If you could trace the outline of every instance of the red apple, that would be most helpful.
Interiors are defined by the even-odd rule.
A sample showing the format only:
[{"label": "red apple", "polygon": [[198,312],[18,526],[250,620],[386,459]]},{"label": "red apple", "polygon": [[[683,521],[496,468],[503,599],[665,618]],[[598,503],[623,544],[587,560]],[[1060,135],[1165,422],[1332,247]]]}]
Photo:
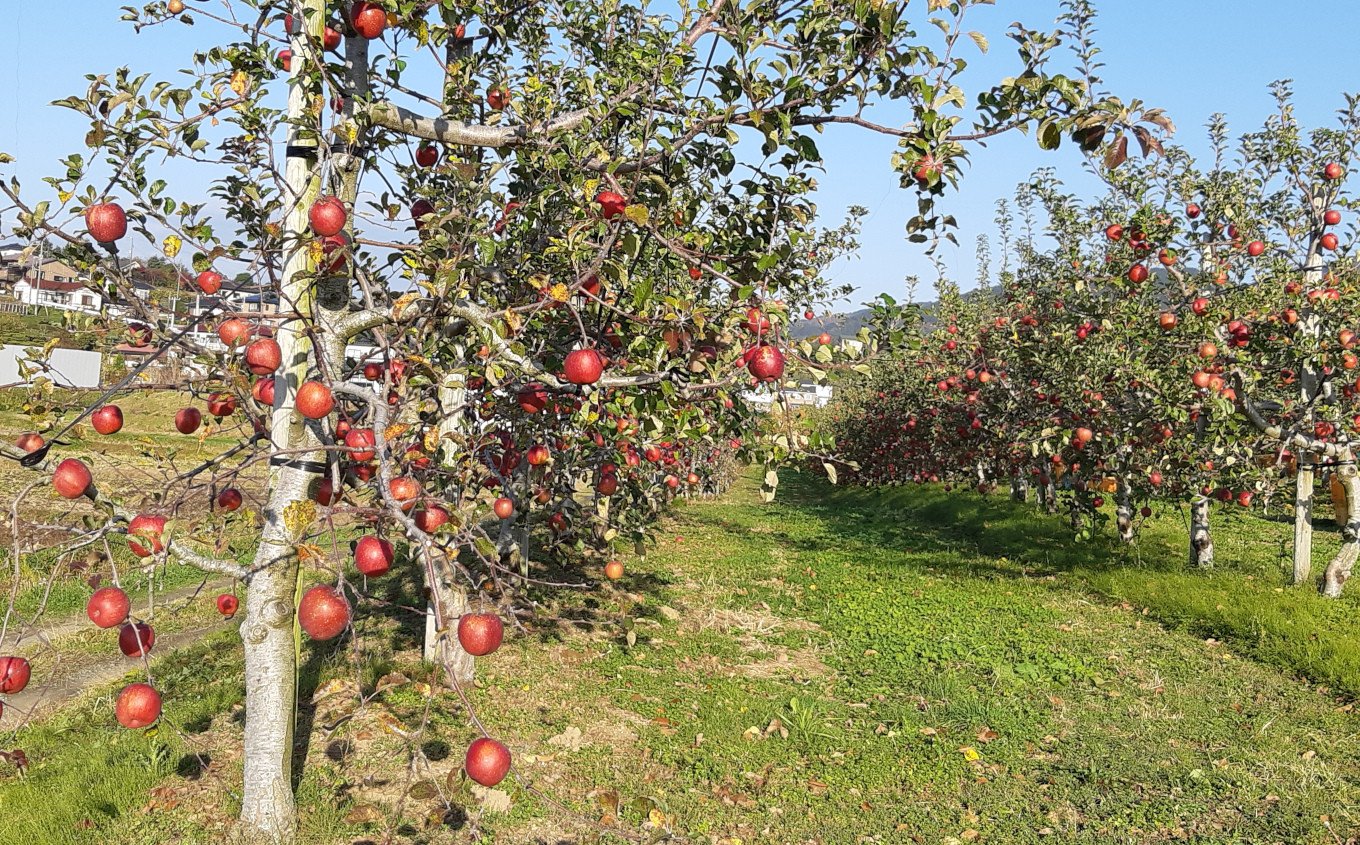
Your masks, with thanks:
[{"label": "red apple", "polygon": [[1149,273],[1148,269],[1145,265],[1139,264],[1135,264],[1130,267],[1127,273],[1127,277],[1129,281],[1135,284],[1139,284],[1147,280]]},{"label": "red apple", "polygon": [[325,50],[331,51],[335,50],[340,46],[342,38],[340,33],[330,26],[326,26],[323,31],[323,46]]},{"label": "red apple", "polygon": [[350,21],[359,36],[369,39],[376,39],[380,37],[387,23],[386,12],[380,4],[366,0],[361,0],[352,5],[350,11]]},{"label": "red apple", "polygon": [[121,430],[124,421],[121,409],[116,405],[106,405],[95,411],[91,417],[91,423],[96,432],[102,435],[111,435]]},{"label": "red apple", "polygon": [[757,379],[761,381],[771,381],[779,379],[783,375],[785,367],[784,355],[777,347],[767,344],[762,344],[747,351],[747,367],[750,373]]},{"label": "red apple", "polygon": [[1330,209],[1324,213],[1324,223],[1327,225],[1336,225],[1341,222],[1342,216],[1338,210]]},{"label": "red apple", "polygon": [[176,414],[174,423],[177,430],[183,434],[192,434],[198,429],[201,424],[202,416],[201,412],[196,408],[192,407],[187,407],[179,410]]},{"label": "red apple", "polygon": [[292,52],[289,48],[284,48],[279,50],[276,56],[276,63],[286,72],[291,72],[291,64]]},{"label": "red apple", "polygon": [[15,441],[17,448],[29,455],[45,446],[45,439],[40,435],[34,432],[27,432],[20,435]]},{"label": "red apple", "polygon": [[498,518],[503,520],[508,519],[514,514],[514,505],[512,500],[507,497],[498,497],[493,504],[493,511]]},{"label": "red apple", "polygon": [[418,165],[425,168],[432,167],[438,162],[439,152],[435,146],[427,144],[423,144],[419,146],[415,155],[415,160]]},{"label": "red apple", "polygon": [[1338,237],[1333,233],[1325,233],[1320,240],[1321,248],[1331,251],[1337,249],[1339,242]]},{"label": "red apple", "polygon": [[231,618],[238,612],[240,603],[238,598],[234,595],[229,593],[222,593],[216,599],[216,606],[220,614],[227,618]]},{"label": "red apple", "polygon": [[388,487],[390,496],[402,505],[403,510],[409,510],[421,493],[420,485],[416,480],[408,476],[394,477],[389,482]]},{"label": "red apple", "polygon": [[371,429],[352,429],[344,436],[344,444],[351,450],[349,456],[352,461],[363,462],[371,460],[376,456],[376,441],[374,433]]},{"label": "red apple", "polygon": [[223,278],[222,274],[210,269],[200,272],[196,278],[196,283],[202,292],[208,295],[213,295],[219,292],[222,286]]},{"label": "red apple", "polygon": [[1324,178],[1330,181],[1335,181],[1341,179],[1345,172],[1343,167],[1338,163],[1333,162],[1326,165],[1324,169]]},{"label": "red apple", "polygon": [[322,249],[322,257],[318,264],[318,271],[327,274],[337,274],[343,272],[349,259],[349,241],[343,233],[324,237],[321,241]]},{"label": "red apple", "polygon": [[510,98],[509,91],[500,87],[490,89],[486,95],[486,102],[490,108],[497,111],[502,110],[507,106]]},{"label": "red apple", "polygon": [[26,688],[31,676],[31,666],[25,658],[14,656],[0,656],[0,694],[12,695],[20,693]]},{"label": "red apple", "polygon": [[478,657],[488,655],[496,651],[502,643],[504,630],[502,620],[494,613],[463,614],[458,623],[457,632],[459,643],[467,653]]},{"label": "red apple", "polygon": [[511,755],[507,748],[499,742],[486,737],[481,737],[474,741],[468,749],[465,761],[465,769],[470,779],[485,787],[493,787],[500,783],[508,773],[511,763]]},{"label": "red apple", "polygon": [[417,230],[422,230],[426,223],[425,218],[429,215],[433,215],[436,210],[434,205],[428,200],[424,198],[419,198],[411,205],[411,216],[416,226]]},{"label": "red apple", "polygon": [[574,350],[567,355],[564,364],[564,373],[567,380],[574,384],[592,384],[598,381],[603,371],[603,359],[596,350],[587,348]]},{"label": "red apple", "polygon": [[160,694],[147,683],[134,683],[125,687],[119,694],[116,705],[116,719],[126,729],[141,729],[154,724],[160,717],[162,710],[162,700]]},{"label": "red apple", "polygon": [[239,490],[232,488],[226,488],[218,496],[216,502],[218,508],[224,511],[231,512],[238,510],[241,506],[243,502],[243,497]]},{"label": "red apple", "polygon": [[547,463],[550,459],[550,451],[545,445],[539,444],[535,444],[528,449],[526,453],[526,459],[531,466],[540,466]]},{"label": "red apple", "polygon": [[257,375],[268,375],[274,373],[282,365],[282,358],[281,349],[277,341],[272,338],[262,338],[251,343],[245,350],[245,362],[250,371]]},{"label": "red apple", "polygon": [[254,398],[263,405],[270,407],[274,406],[275,396],[275,379],[271,377],[266,377],[256,381],[252,387],[251,393]]},{"label": "red apple", "polygon": [[450,513],[443,507],[436,504],[427,504],[412,512],[412,520],[419,529],[426,533],[433,533],[450,520]]},{"label": "red apple", "polygon": [[315,381],[308,381],[300,385],[297,391],[295,399],[295,406],[299,413],[309,419],[320,419],[329,415],[335,406],[333,394],[329,387],[322,383]]},{"label": "red apple", "polygon": [[113,243],[126,235],[128,222],[124,209],[118,203],[103,203],[90,206],[83,212],[87,230],[93,239],[102,244]]},{"label": "red apple", "polygon": [[123,624],[119,630],[118,644],[121,652],[127,657],[140,658],[148,654],[154,646],[155,634],[151,625],[143,622]]},{"label": "red apple", "polygon": [[365,536],[358,540],[354,549],[354,556],[356,568],[361,574],[372,577],[380,576],[389,572],[394,560],[394,551],[392,545],[387,540],[372,536]]},{"label": "red apple", "polygon": [[251,336],[250,325],[240,318],[230,318],[220,323],[217,332],[219,338],[227,347],[231,348],[246,342]]},{"label": "red apple", "polygon": [[343,633],[350,623],[350,607],[348,602],[339,591],[329,585],[319,585],[311,588],[305,592],[299,604],[298,613],[299,624],[309,637],[316,640],[328,640],[333,639]]},{"label": "red apple", "polygon": [[1123,226],[1116,224],[1111,224],[1105,228],[1106,237],[1113,242],[1122,239],[1124,232]]},{"label": "red apple", "polygon": [[1264,253],[1266,247],[1262,241],[1254,240],[1247,244],[1247,252],[1249,256],[1256,257]]},{"label": "red apple", "polygon": [[618,580],[622,578],[624,574],[624,566],[619,560],[611,560],[606,565],[604,569],[605,576],[610,580]]},{"label": "red apple", "polygon": [[614,191],[605,190],[597,193],[595,200],[600,206],[602,216],[608,221],[623,213],[627,205],[627,199]]},{"label": "red apple", "polygon": [[127,531],[129,548],[140,557],[147,557],[163,551],[162,537],[166,523],[166,518],[160,515],[148,514],[139,514],[130,521]]},{"label": "red apple", "polygon": [[330,506],[336,503],[341,498],[340,494],[336,492],[331,478],[328,476],[323,478],[318,482],[312,497],[317,503],[326,506]]},{"label": "red apple", "polygon": [[54,470],[53,475],[53,486],[62,497],[68,499],[76,499],[84,495],[92,483],[92,476],[90,470],[81,460],[69,458],[60,462]]},{"label": "red apple", "polygon": [[130,611],[130,599],[122,589],[117,587],[105,587],[96,591],[87,602],[86,612],[89,619],[99,628],[108,629],[125,621]]},{"label": "red apple", "polygon": [[533,383],[521,388],[517,395],[517,401],[522,410],[528,413],[536,413],[542,411],[548,400],[547,392],[541,384]]},{"label": "red apple", "polygon": [[325,238],[339,235],[343,230],[347,222],[347,211],[344,204],[339,198],[332,196],[326,196],[318,199],[309,210],[309,223],[312,230],[316,235]]},{"label": "red apple", "polygon": [[236,411],[237,403],[236,397],[229,393],[213,393],[208,396],[207,405],[209,413],[218,418],[229,416]]}]

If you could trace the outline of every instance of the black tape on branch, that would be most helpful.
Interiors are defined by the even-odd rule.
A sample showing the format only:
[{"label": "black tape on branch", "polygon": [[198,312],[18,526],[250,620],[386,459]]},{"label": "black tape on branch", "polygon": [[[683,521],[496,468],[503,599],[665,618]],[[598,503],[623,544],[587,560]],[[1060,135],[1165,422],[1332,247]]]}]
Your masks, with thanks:
[{"label": "black tape on branch", "polygon": [[1327,468],[1334,467],[1355,465],[1357,460],[1350,460],[1348,461],[1320,462],[1301,464],[1302,467],[1309,469]]},{"label": "black tape on branch", "polygon": [[287,158],[296,158],[313,159],[317,158],[319,148],[314,142],[310,144],[290,144],[286,147],[285,154]]},{"label": "black tape on branch", "polygon": [[285,467],[317,475],[326,475],[329,469],[328,465],[321,462],[292,459],[281,456],[270,457],[269,465],[275,467]]}]

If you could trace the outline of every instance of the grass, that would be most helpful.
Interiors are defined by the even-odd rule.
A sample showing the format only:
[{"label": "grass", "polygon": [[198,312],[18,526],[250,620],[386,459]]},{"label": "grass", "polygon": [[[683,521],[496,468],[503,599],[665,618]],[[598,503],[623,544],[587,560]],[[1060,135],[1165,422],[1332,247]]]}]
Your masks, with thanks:
[{"label": "grass", "polygon": [[[426,687],[413,624],[394,625],[378,612],[357,625],[358,665],[348,644],[306,646],[306,764],[300,785],[304,842],[576,842],[613,829],[649,837],[671,832],[700,843],[1076,842],[1334,843],[1360,834],[1360,732],[1350,705],[1295,676],[1346,677],[1346,653],[1338,626],[1311,627],[1353,613],[1354,598],[1328,604],[1302,590],[1282,589],[1272,543],[1279,524],[1243,516],[1219,527],[1219,571],[1185,574],[1172,516],[1153,521],[1139,554],[1100,541],[1076,545],[1060,523],[999,499],[937,490],[833,490],[810,478],[787,478],[774,505],[759,505],[752,476],[725,500],[683,504],[646,560],[629,560],[625,580],[589,594],[543,596],[526,630],[480,664],[472,700],[485,724],[514,750],[519,781],[503,783],[508,812],[458,779],[461,754],[474,731],[452,695]],[[220,842],[239,776],[239,649],[223,639],[161,670],[173,730],[149,738],[117,731],[101,698],[15,739],[36,761],[26,781],[0,767],[0,806],[36,806],[24,828],[0,827],[0,844]],[[207,775],[179,767],[184,742],[214,757]],[[383,584],[394,598],[404,585],[391,579]]]},{"label": "grass", "polygon": [[[1186,567],[1188,526],[1183,511],[1167,507],[1142,524],[1138,543],[1126,548],[1107,538],[1078,543],[1062,519],[1037,518],[1033,506],[1013,503],[1001,496],[985,496],[927,488],[840,491],[832,502],[852,519],[904,519],[910,526],[939,525],[929,539],[940,546],[967,552],[967,571],[977,573],[979,564],[1003,577],[1057,574],[1074,577],[1105,596],[1132,604],[1165,624],[1224,641],[1258,659],[1319,681],[1351,696],[1360,695],[1360,634],[1351,622],[1360,610],[1360,596],[1353,590],[1339,600],[1323,600],[1311,586],[1290,587],[1292,520],[1264,517],[1232,507],[1214,511],[1210,522],[1216,538],[1216,565],[1210,572]],[[1334,526],[1319,519],[1314,540],[1315,573],[1319,574],[1340,543]]]},{"label": "grass", "polygon": [[[124,413],[125,427],[115,435],[99,436],[85,422],[75,428],[53,452],[58,458],[77,457],[90,464],[97,484],[130,507],[158,510],[167,494],[167,479],[237,444],[239,432],[230,425],[240,422],[240,414],[220,425],[209,417],[200,436],[183,436],[173,429],[175,411],[186,405],[204,406],[203,401],[187,394],[162,391],[138,391],[119,396],[116,401]],[[82,518],[96,518],[94,507],[85,501],[71,502],[61,499],[43,482],[27,492],[19,508],[21,541],[32,551],[22,555],[17,609],[27,617],[44,601],[48,620],[81,610],[89,594],[88,578],[99,573],[107,583],[113,573],[99,543],[75,555],[57,556],[51,549],[70,539],[71,535],[40,526],[77,526]],[[158,589],[172,589],[196,582],[203,575],[192,568],[172,564],[147,575],[119,536],[109,542],[125,587],[141,591],[152,576]],[[210,525],[201,533],[213,541],[226,538],[234,542],[224,553],[239,556],[253,552],[252,519],[244,512]],[[33,429],[23,406],[31,398],[25,390],[0,390],[0,438],[12,443],[20,433]],[[16,496],[39,477],[22,470],[0,475],[0,507],[8,514]],[[97,399],[98,393],[83,391],[55,391],[49,401],[62,408],[80,408]],[[235,483],[246,491],[248,508],[263,469],[252,467]],[[0,590],[8,596],[13,576],[8,567],[0,577]],[[184,512],[194,518],[201,515],[192,501]],[[206,506],[207,490],[197,494]],[[47,584],[55,568],[59,576]]]},{"label": "grass", "polygon": [[89,350],[95,348],[96,338],[91,331],[80,331],[64,322],[60,311],[27,315],[0,312],[0,338],[7,344],[43,346],[54,338],[58,341],[58,346],[62,348]]}]

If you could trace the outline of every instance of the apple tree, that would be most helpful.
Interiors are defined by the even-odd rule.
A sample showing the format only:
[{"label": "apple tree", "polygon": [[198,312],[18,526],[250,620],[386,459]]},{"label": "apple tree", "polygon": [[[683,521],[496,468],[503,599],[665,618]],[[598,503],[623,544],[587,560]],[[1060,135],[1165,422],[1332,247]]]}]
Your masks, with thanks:
[{"label": "apple tree", "polygon": [[[935,204],[974,144],[1006,131],[1031,130],[1050,149],[1070,134],[1086,148],[1122,149],[1161,116],[1091,92],[1088,4],[1072,0],[1057,31],[1012,27],[1016,71],[990,87],[965,76],[964,52],[989,43],[964,25],[971,2],[766,2],[509,4],[476,0],[235,0],[155,2],[125,11],[132,27],[189,26],[199,45],[180,80],[160,82],[126,69],[92,77],[88,91],[57,103],[89,120],[85,151],[64,157],[46,195],[11,180],[0,186],[30,238],[57,243],[122,309],[107,316],[149,359],[92,403],[32,402],[34,432],[3,453],[82,509],[68,543],[95,543],[123,533],[137,555],[230,577],[242,584],[246,704],[241,840],[284,843],[294,837],[292,780],[297,628],[318,641],[342,636],[367,582],[409,559],[428,592],[432,651],[454,688],[470,678],[472,656],[492,651],[521,594],[547,585],[533,561],[547,551],[586,562],[579,588],[596,572],[621,577],[615,549],[644,541],[651,521],[681,489],[701,489],[713,457],[778,464],[809,446],[804,435],[761,428],[746,389],[853,363],[877,349],[873,336],[838,345],[790,342],[791,309],[823,302],[834,293],[822,273],[853,239],[853,226],[820,229],[814,195],[824,163],[817,139],[825,131],[874,133],[898,139],[893,165],[921,201],[911,237],[950,230]],[[188,470],[167,458],[156,496],[119,490],[114,471],[62,454],[87,421],[98,433],[119,396],[135,391],[150,361],[186,361],[184,387],[206,402],[211,432],[236,434],[237,443]],[[137,293],[119,255],[139,237],[180,263],[208,304],[200,314]],[[467,776],[492,786],[510,772],[510,750],[488,735],[468,748]],[[139,683],[120,696],[119,721],[140,728],[161,716],[154,686]],[[117,592],[91,602],[91,616],[118,625],[128,614]],[[1076,74],[1053,74],[1047,64],[1066,38],[1077,49]],[[247,278],[261,309],[222,294],[224,280]],[[196,399],[174,421],[183,437],[199,431],[205,419]],[[499,614],[472,613],[467,596],[490,584]],[[199,184],[173,185],[159,174],[164,162],[202,174]],[[332,550],[340,537],[356,537],[351,554]],[[245,532],[246,541],[221,541],[227,528]]]}]

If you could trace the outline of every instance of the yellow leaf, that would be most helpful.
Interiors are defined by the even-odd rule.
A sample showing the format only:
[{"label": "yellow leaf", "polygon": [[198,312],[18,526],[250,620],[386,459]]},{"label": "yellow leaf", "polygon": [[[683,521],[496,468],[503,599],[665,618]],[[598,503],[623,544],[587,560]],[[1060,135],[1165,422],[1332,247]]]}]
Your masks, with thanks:
[{"label": "yellow leaf", "polygon": [[649,214],[647,206],[632,204],[625,207],[624,216],[635,224],[642,225],[649,221]]},{"label": "yellow leaf", "polygon": [[409,425],[397,423],[389,426],[384,430],[384,438],[389,441],[396,439],[410,429]]},{"label": "yellow leaf", "polygon": [[182,244],[181,238],[175,235],[169,235],[164,239],[163,246],[163,253],[168,258],[174,258],[180,251]]},{"label": "yellow leaf", "polygon": [[413,302],[421,298],[417,292],[407,292],[398,298],[393,304],[393,317],[397,319],[401,318],[404,309]]},{"label": "yellow leaf", "polygon": [[971,762],[980,760],[980,755],[974,748],[967,746],[959,747],[959,750],[967,761]]},{"label": "yellow leaf", "polygon": [[551,286],[548,294],[550,298],[559,302],[566,302],[569,297],[569,291],[566,285],[560,282]]},{"label": "yellow leaf", "polygon": [[232,90],[238,97],[244,95],[248,89],[250,82],[250,77],[242,70],[238,70],[233,74],[230,86]]},{"label": "yellow leaf", "polygon": [[316,506],[314,501],[310,499],[304,499],[291,502],[283,509],[283,517],[285,526],[291,537],[301,537],[312,524],[316,515]]},{"label": "yellow leaf", "polygon": [[60,202],[64,203],[68,201],[72,198],[73,194],[72,192],[64,191],[60,191],[58,195]]}]

